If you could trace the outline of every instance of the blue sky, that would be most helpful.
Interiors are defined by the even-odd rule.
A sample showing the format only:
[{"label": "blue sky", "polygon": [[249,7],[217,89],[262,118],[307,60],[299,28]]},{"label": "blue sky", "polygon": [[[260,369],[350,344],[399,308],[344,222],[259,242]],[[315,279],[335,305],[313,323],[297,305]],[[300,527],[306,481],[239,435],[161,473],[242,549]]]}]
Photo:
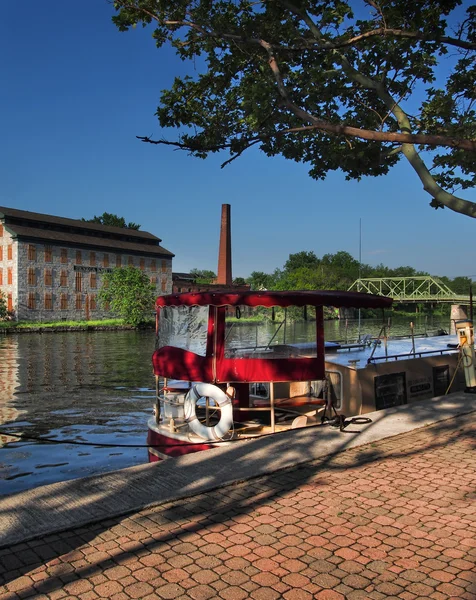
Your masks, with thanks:
[{"label": "blue sky", "polygon": [[[410,166],[402,162],[386,177],[346,183],[343,173],[333,173],[323,182],[311,180],[304,166],[280,158],[270,159],[253,150],[224,169],[219,166],[228,156],[219,154],[204,161],[166,147],[156,147],[139,142],[135,135],[167,136],[172,140],[174,132],[161,132],[154,116],[160,94],[184,68],[169,48],[157,51],[149,31],[140,28],[121,34],[111,22],[112,6],[105,0],[47,0],[3,0],[0,26],[1,88],[0,205],[72,218],[87,218],[107,212],[115,213],[160,237],[164,247],[175,253],[173,271],[187,271],[193,268],[216,270],[221,203],[231,203],[232,221],[233,274],[246,278],[253,270],[269,272],[283,265],[290,253],[313,250],[317,256],[344,250],[359,258],[359,220],[362,224],[362,262],[373,265],[382,263],[390,267],[406,265],[438,275],[476,277],[474,250],[476,222],[446,209],[435,211],[428,206],[430,200]],[[476,202],[475,190],[461,195]]]}]

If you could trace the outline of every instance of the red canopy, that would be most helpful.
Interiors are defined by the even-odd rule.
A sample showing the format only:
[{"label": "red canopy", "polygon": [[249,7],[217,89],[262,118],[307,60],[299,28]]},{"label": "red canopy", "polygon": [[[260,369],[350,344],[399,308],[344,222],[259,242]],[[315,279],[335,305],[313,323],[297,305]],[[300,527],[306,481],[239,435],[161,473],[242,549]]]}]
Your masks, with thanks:
[{"label": "red canopy", "polygon": [[217,306],[261,306],[268,307],[277,306],[281,307],[298,306],[324,306],[362,308],[389,308],[393,302],[392,298],[356,292],[325,290],[315,291],[256,291],[232,292],[214,292],[210,291],[204,292],[175,294],[158,297],[156,301],[156,309],[167,306],[204,306],[208,305]]}]

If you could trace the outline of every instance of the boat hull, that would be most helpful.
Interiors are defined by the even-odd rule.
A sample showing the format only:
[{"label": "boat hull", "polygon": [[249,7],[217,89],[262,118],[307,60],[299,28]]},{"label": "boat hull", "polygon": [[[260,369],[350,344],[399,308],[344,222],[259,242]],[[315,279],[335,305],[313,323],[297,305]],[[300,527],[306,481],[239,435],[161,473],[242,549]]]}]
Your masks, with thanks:
[{"label": "boat hull", "polygon": [[163,433],[159,432],[154,420],[149,421],[147,440],[149,462],[157,462],[169,458],[176,458],[188,454],[205,450],[211,449],[213,444],[202,442],[192,442],[188,439],[180,439],[180,437],[171,433]]}]

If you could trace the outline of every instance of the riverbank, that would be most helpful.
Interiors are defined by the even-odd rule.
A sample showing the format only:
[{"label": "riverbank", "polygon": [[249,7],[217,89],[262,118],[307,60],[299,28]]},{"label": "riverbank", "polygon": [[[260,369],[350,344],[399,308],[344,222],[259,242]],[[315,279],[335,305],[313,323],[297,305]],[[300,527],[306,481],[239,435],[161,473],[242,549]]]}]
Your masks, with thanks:
[{"label": "riverbank", "polygon": [[147,322],[139,326],[125,325],[121,319],[112,319],[104,322],[93,321],[91,322],[72,322],[64,323],[60,322],[46,323],[17,323],[13,322],[3,323],[0,326],[0,334],[35,333],[79,332],[86,331],[116,331],[135,330],[154,329],[155,325],[154,321]]}]

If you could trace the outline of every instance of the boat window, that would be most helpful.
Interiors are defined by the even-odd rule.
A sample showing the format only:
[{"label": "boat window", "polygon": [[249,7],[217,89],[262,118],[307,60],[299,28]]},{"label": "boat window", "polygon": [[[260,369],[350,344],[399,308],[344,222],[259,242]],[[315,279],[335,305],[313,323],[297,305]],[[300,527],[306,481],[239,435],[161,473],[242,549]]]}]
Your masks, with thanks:
[{"label": "boat window", "polygon": [[300,307],[291,307],[287,309],[276,307],[272,308],[239,306],[228,308],[226,316],[225,358],[254,358],[265,359],[307,357],[316,357],[317,353],[316,334],[315,328],[309,328],[307,321],[315,319],[315,312],[309,306],[307,312]]},{"label": "boat window", "polygon": [[250,384],[250,395],[264,399],[269,399],[270,397],[269,387],[269,383],[265,382],[259,382]]},{"label": "boat window", "polygon": [[404,371],[399,373],[391,373],[374,377],[375,397],[376,409],[379,410],[400,405],[407,404],[406,383],[406,375]]},{"label": "boat window", "polygon": [[185,306],[177,307],[165,307],[160,310],[160,321],[159,334],[157,342],[157,348],[161,348],[165,346],[171,346],[189,351],[202,356],[206,356],[206,349],[208,325],[208,306],[201,307],[195,306],[191,307]]}]

